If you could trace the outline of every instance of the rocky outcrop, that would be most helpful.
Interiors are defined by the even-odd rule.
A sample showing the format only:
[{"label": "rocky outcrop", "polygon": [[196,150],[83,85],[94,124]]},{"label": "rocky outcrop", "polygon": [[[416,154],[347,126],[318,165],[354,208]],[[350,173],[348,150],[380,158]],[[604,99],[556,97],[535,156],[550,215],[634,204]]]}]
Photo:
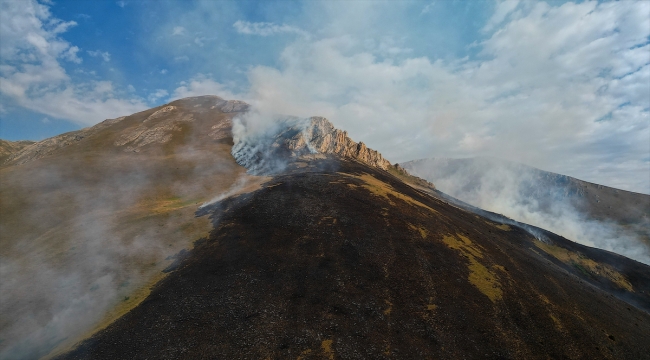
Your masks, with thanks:
[{"label": "rocky outcrop", "polygon": [[326,118],[320,117],[312,117],[305,125],[301,132],[296,134],[291,138],[285,141],[288,149],[295,153],[302,153],[309,152],[313,153],[334,154],[354,159],[386,171],[391,164],[378,152],[369,148],[362,142],[356,143],[348,136],[347,132],[335,128]]},{"label": "rocky outcrop", "polygon": [[270,173],[282,171],[288,162],[296,158],[310,154],[331,154],[359,161],[383,170],[388,170],[391,165],[379,152],[369,148],[362,142],[357,143],[348,136],[347,132],[335,128],[325,117],[312,117],[308,119],[290,118],[279,120],[262,133],[249,134],[246,130],[247,126],[243,120],[239,120],[242,125],[233,130],[235,134],[235,144],[232,153],[236,161],[254,173]]}]

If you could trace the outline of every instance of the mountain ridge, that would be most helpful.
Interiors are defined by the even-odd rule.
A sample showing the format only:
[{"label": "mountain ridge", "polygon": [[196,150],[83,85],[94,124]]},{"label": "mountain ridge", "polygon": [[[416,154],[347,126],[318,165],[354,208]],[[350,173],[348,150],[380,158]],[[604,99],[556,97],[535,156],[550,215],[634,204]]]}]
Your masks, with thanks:
[{"label": "mountain ridge", "polygon": [[262,145],[248,140],[238,127],[246,119],[244,102],[226,102],[213,96],[187,98],[104,123],[61,146],[48,145],[49,151],[27,152],[0,167],[3,185],[0,189],[2,277],[14,279],[3,286],[0,321],[0,356],[22,358],[61,358],[437,357],[545,358],[549,354],[556,357],[641,358],[650,351],[650,267],[618,255],[570,242],[558,235],[462,203],[437,190],[433,184],[409,174],[403,164],[391,164],[378,153],[353,141],[324,118],[291,119],[291,127],[273,128],[249,140],[263,139],[264,145],[249,148],[250,159],[281,163],[276,172],[255,172],[236,161],[236,146]]}]

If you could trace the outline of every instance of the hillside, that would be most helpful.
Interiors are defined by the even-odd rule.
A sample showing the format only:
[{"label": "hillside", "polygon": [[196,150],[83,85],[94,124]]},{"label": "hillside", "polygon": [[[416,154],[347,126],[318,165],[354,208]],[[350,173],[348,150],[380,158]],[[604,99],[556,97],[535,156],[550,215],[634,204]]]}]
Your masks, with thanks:
[{"label": "hillside", "polygon": [[650,268],[617,255],[574,244],[545,231],[544,243],[519,227],[500,224],[413,189],[385,171],[357,162],[330,156],[318,159],[302,159],[253,193],[233,197],[199,210],[198,216],[210,216],[214,228],[209,237],[201,239],[170,276],[159,283],[143,303],[60,359],[175,358],[299,358],[303,359],[340,358],[529,358],[646,358],[650,351]]},{"label": "hillside", "polygon": [[650,264],[650,195],[631,192],[605,186],[495,158],[478,157],[462,159],[438,158],[412,161],[401,164],[410,172],[435,183],[439,189],[449,195],[478,207],[503,214],[514,219],[536,225],[560,233],[575,240],[620,253]]},{"label": "hillside", "polygon": [[232,143],[230,127],[232,117],[246,108],[243,103],[209,96],[185,99],[118,119],[109,119],[95,126],[30,144],[12,153],[0,168],[0,276],[3,280],[0,301],[0,358],[33,359],[46,354],[55,348],[64,349],[123,314],[147,296],[149,287],[165,275],[162,271],[174,261],[170,256],[192,246],[192,242],[210,231],[207,219],[194,219],[194,212],[201,203],[239,183],[242,191],[260,181],[255,177],[245,175],[246,169],[238,165],[230,154]]},{"label": "hillside", "polygon": [[13,154],[34,143],[34,141],[29,141],[25,140],[21,141],[9,141],[0,139],[0,163],[4,162],[9,156]]},{"label": "hillside", "polygon": [[205,96],[178,100],[162,106],[34,143],[10,154],[0,168],[0,275],[3,280],[0,295],[0,358],[114,359],[291,358],[582,358],[641,359],[650,354],[650,267],[622,256],[571,242],[560,236],[466,204],[455,199],[341,131],[323,117],[277,119],[264,129],[244,102]]}]

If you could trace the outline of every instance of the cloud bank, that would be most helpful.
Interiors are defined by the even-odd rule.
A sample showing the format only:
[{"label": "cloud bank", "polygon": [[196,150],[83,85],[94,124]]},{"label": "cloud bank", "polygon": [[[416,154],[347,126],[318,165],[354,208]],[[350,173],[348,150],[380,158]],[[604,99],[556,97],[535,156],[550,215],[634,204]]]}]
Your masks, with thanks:
[{"label": "cloud bank", "polygon": [[[130,114],[148,108],[142,100],[122,97],[110,81],[73,82],[66,70],[67,63],[81,64],[83,59],[79,57],[80,48],[72,45],[60,36],[69,29],[77,25],[74,21],[65,22],[54,17],[47,6],[33,0],[23,1],[1,0],[0,5],[0,33],[2,41],[0,47],[0,93],[3,98],[10,100],[12,104],[57,118],[69,120],[83,126],[92,125],[107,118],[111,118]],[[110,61],[110,53],[97,50],[88,50],[88,54],[93,57],[101,56],[105,62]]]}]

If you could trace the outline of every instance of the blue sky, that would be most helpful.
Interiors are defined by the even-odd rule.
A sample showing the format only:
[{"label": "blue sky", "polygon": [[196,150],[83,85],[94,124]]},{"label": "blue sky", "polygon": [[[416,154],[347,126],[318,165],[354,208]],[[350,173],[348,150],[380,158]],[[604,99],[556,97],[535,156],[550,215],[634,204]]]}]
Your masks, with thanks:
[{"label": "blue sky", "polygon": [[207,94],[246,100],[266,112],[303,116],[322,115],[395,162],[435,156],[497,156],[589,181],[650,194],[650,2],[426,1],[64,1],[0,0],[0,138],[39,140],[168,102],[179,97]]}]

